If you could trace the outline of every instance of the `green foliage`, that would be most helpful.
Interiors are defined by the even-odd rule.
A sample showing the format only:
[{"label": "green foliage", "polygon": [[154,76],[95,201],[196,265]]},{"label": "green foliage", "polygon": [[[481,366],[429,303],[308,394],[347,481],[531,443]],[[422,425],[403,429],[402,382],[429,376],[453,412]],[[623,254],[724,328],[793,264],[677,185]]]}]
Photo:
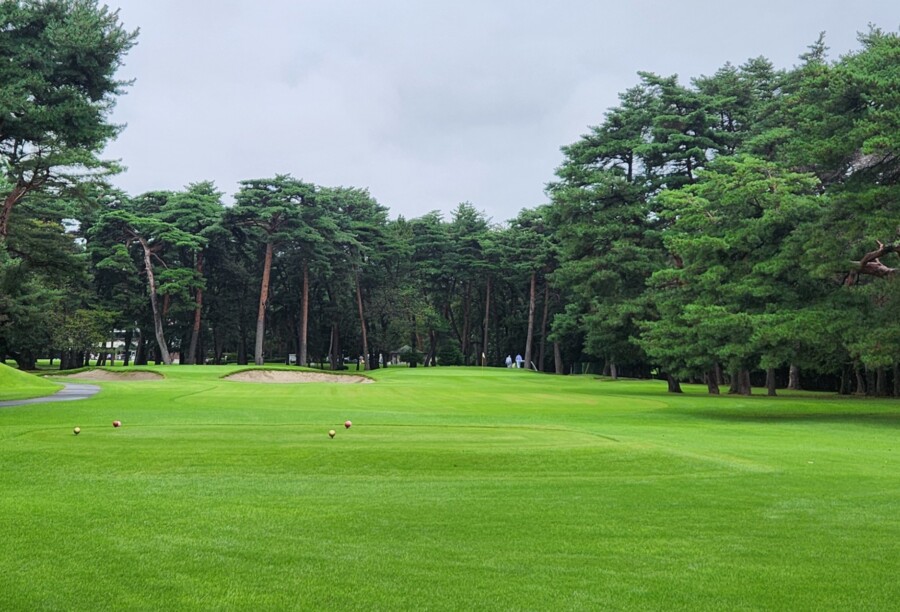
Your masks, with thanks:
[{"label": "green foliage", "polygon": [[89,297],[89,279],[86,260],[79,245],[66,233],[61,216],[67,207],[64,203],[38,195],[19,207],[11,217],[11,226],[14,230],[6,240],[0,240],[0,351],[14,356],[21,367],[28,369],[34,368],[34,359],[51,344],[54,314],[73,308],[80,308]]},{"label": "green foliage", "polygon": [[[818,182],[806,175],[787,172],[775,165],[750,156],[721,157],[708,171],[701,172],[697,183],[679,190],[663,192],[660,197],[665,217],[671,220],[665,235],[665,245],[673,257],[673,265],[656,273],[654,281],[659,320],[643,323],[646,333],[642,343],[648,353],[668,369],[684,375],[700,375],[720,363],[732,371],[758,367],[761,358],[770,367],[792,364],[803,350],[800,329],[791,330],[791,313],[817,301],[817,285],[796,265],[797,231],[804,223],[814,222],[821,208],[813,193]],[[760,330],[776,324],[783,333],[774,337]]]},{"label": "green foliage", "polygon": [[[133,199],[117,193],[98,214],[86,233],[97,270],[111,273],[103,279],[108,284],[106,289],[118,299],[119,311],[148,321],[147,330],[152,329],[162,361],[169,362],[169,342],[166,338],[164,320],[168,309],[159,304],[158,296],[176,297],[181,305],[189,303],[191,292],[205,284],[201,274],[195,267],[195,256],[207,243],[203,229],[188,219],[181,221],[189,231],[181,228],[178,223],[167,220],[179,201],[169,204],[174,195],[166,192],[150,192]],[[128,292],[136,270],[144,276],[146,292],[149,296],[149,310],[146,300],[142,303]],[[211,222],[215,217],[207,211],[203,218]],[[201,186],[201,191],[212,192],[212,186]],[[133,321],[126,321],[126,326],[131,327]]]},{"label": "green foliage", "polygon": [[314,186],[295,179],[288,175],[279,175],[274,178],[242,181],[240,190],[235,197],[235,205],[227,211],[226,223],[235,228],[246,228],[260,234],[266,242],[276,243],[289,241],[300,226],[301,210],[302,204],[314,195]]},{"label": "green foliage", "polygon": [[437,359],[439,364],[445,366],[456,366],[463,365],[463,355],[457,342],[446,341],[442,343],[437,352]]},{"label": "green foliage", "polygon": [[[602,147],[594,147],[592,160],[583,151],[566,163],[558,173],[563,180],[550,186],[549,191],[553,202],[546,213],[559,246],[561,264],[553,274],[553,283],[569,292],[568,322],[554,321],[554,332],[559,336],[564,328],[584,330],[585,351],[616,363],[640,362],[642,357],[631,339],[637,334],[636,322],[646,315],[645,282],[661,264],[663,255],[656,221],[645,188],[616,169],[591,170],[589,186],[580,184],[589,177],[569,169],[575,167],[605,168],[612,161]],[[581,177],[577,182],[568,177],[574,174]]]},{"label": "green foliage", "polygon": [[244,363],[255,339],[255,357],[297,353],[305,364],[364,354],[370,367],[381,355],[406,344],[421,352],[424,363],[500,364],[508,352],[545,365],[548,339],[569,372],[575,360],[599,360],[626,375],[662,370],[685,379],[720,370],[772,369],[792,365],[825,374],[895,366],[900,360],[895,280],[900,266],[899,36],[874,27],[860,36],[860,49],[831,62],[821,36],[790,70],[778,70],[762,56],[689,80],[646,72],[585,136],[563,148],[564,159],[548,189],[549,205],[524,210],[508,223],[495,224],[472,204],[464,201],[445,219],[435,211],[414,219],[389,220],[388,211],[365,188],[320,186],[285,175],[243,181],[230,208],[212,182],[197,182],[178,192],[154,191],[131,198],[91,179],[115,166],[99,161],[99,150],[117,130],[107,122],[108,109],[124,84],[115,80],[115,70],[136,38],[121,27],[116,14],[90,0],[24,0],[0,4],[0,48],[11,61],[0,67],[0,193],[3,197],[0,272],[0,350],[29,364],[42,354],[80,343],[105,325],[119,330],[145,360],[151,335],[164,362],[170,349],[188,363],[232,353]]},{"label": "green foliage", "polygon": [[19,365],[28,364],[49,342],[49,337],[53,327],[52,318],[55,311],[65,298],[62,288],[54,285],[50,280],[32,272],[25,261],[11,258],[0,245],[0,351],[15,355],[20,354],[25,355]]},{"label": "green foliage", "polygon": [[570,304],[554,321],[555,338],[583,336],[586,351],[609,360],[621,360],[636,343],[647,355],[633,354],[630,359],[649,360],[682,377],[702,375],[719,365],[735,370],[799,365],[808,370],[834,372],[849,360],[876,368],[898,363],[893,282],[900,264],[900,210],[897,130],[900,36],[874,28],[860,37],[862,49],[829,63],[821,36],[791,71],[775,71],[766,58],[755,58],[738,67],[727,64],[712,76],[697,78],[686,88],[674,78],[641,73],[641,83],[620,96],[620,105],[608,112],[603,123],[564,151],[566,158],[549,190],[555,234],[561,245],[561,263],[553,279]]},{"label": "green foliage", "polygon": [[60,312],[52,313],[53,326],[52,331],[52,346],[63,350],[78,351],[89,351],[108,340],[112,328],[119,314],[113,311],[96,309],[77,309],[74,313]]},{"label": "green foliage", "polygon": [[118,14],[92,0],[19,0],[0,2],[0,55],[6,60],[0,63],[0,165],[10,185],[0,193],[5,205],[0,211],[0,237],[7,236],[10,209],[28,193],[36,190],[70,187],[82,180],[78,173],[116,172],[117,165],[99,160],[98,153],[119,128],[108,121],[109,111],[125,83],[116,80],[115,75],[124,55],[134,44],[137,32],[127,32],[119,22]]},{"label": "green foliage", "polygon": [[411,367],[417,367],[422,361],[422,354],[415,350],[411,350],[400,354],[400,358],[404,361]]}]

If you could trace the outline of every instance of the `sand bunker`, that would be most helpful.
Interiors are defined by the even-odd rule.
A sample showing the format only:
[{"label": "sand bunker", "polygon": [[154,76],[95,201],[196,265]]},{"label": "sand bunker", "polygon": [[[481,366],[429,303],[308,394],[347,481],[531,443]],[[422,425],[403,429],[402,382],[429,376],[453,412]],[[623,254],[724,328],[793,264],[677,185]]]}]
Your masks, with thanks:
[{"label": "sand bunker", "polygon": [[277,370],[250,370],[231,375],[223,378],[230,381],[264,383],[314,383],[318,382],[339,383],[370,383],[374,381],[365,377],[353,375],[342,375],[312,372],[296,372]]},{"label": "sand bunker", "polygon": [[148,371],[138,371],[116,372],[98,369],[73,374],[57,376],[56,378],[74,378],[86,380],[101,381],[136,381],[159,380],[163,378],[163,375]]}]

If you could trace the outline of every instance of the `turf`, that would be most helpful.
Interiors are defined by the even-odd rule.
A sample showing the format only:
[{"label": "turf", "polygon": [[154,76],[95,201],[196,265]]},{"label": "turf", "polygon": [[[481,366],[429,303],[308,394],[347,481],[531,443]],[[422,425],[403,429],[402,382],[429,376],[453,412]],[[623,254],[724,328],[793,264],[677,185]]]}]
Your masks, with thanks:
[{"label": "turf", "polygon": [[801,394],[776,398],[709,397],[693,387],[683,396],[666,395],[664,383],[547,376],[507,369],[393,368],[372,373],[377,385],[231,383],[218,378],[233,367],[161,367],[167,378],[159,381],[99,383],[104,390],[91,400],[0,409],[0,514],[5,526],[0,555],[0,606],[4,609],[113,609],[558,610],[615,609],[753,610],[895,609],[900,597],[900,406],[899,402],[823,399]]},{"label": "turf", "polygon": [[62,385],[18,370],[0,363],[0,401],[24,399],[51,395],[61,389]]}]

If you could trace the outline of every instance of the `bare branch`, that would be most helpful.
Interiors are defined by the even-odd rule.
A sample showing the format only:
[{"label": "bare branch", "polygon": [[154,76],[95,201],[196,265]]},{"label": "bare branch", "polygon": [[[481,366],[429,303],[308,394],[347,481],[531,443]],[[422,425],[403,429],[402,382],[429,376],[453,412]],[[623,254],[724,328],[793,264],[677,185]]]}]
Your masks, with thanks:
[{"label": "bare branch", "polygon": [[900,242],[885,244],[878,240],[876,240],[878,248],[866,254],[861,260],[851,262],[856,272],[867,275],[882,278],[892,278],[898,274],[898,268],[893,268],[886,265],[880,259],[888,254],[895,253],[900,254]]}]

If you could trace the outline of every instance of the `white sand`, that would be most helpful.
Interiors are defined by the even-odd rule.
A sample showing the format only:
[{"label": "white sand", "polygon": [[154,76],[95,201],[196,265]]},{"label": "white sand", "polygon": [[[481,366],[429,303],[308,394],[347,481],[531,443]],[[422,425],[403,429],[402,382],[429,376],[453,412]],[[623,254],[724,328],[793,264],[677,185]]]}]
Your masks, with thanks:
[{"label": "white sand", "polygon": [[374,382],[372,380],[362,376],[350,375],[342,375],[312,372],[295,372],[279,370],[249,370],[225,377],[224,380],[243,382],[266,383],[312,383],[317,382],[362,384]]}]

